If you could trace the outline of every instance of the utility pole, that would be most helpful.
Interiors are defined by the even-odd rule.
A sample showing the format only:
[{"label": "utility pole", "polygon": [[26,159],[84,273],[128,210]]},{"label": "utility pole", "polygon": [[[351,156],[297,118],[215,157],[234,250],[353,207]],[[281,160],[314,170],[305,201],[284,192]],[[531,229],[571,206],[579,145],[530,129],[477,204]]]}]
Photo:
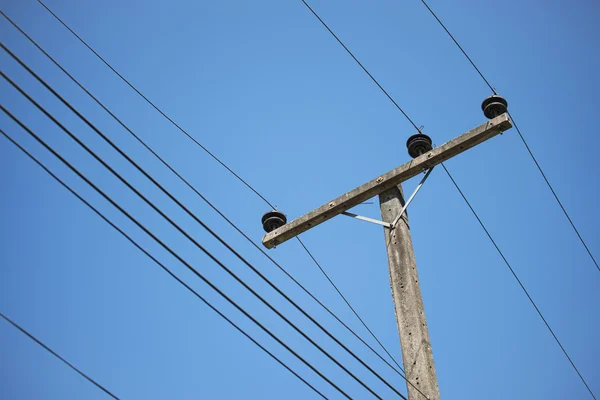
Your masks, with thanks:
[{"label": "utility pole", "polygon": [[[408,385],[409,399],[422,399],[422,395],[415,389],[417,388],[431,400],[439,400],[440,397],[433,357],[418,276],[407,214],[405,212],[394,228],[384,228],[392,294],[395,306],[397,325],[401,344],[403,363],[406,377],[414,386]],[[402,189],[400,184],[379,194],[380,208],[383,221],[392,223],[400,213],[405,203]]]},{"label": "utility pole", "polygon": [[[340,214],[383,226],[387,253],[391,287],[401,345],[404,369],[406,375],[409,400],[422,400],[424,394],[428,400],[439,400],[440,396],[416,264],[406,209],[428,177],[435,166],[511,128],[512,123],[507,113],[507,101],[494,94],[483,101],[482,108],[489,121],[434,149],[430,138],[421,132],[408,138],[407,147],[412,160],[372,180],[288,223],[284,214],[276,210],[266,213],[262,220],[266,234],[263,239],[263,246],[272,248]],[[379,199],[382,221],[349,213],[349,209],[377,195]],[[413,194],[405,202],[401,183],[423,172],[426,172]]]}]

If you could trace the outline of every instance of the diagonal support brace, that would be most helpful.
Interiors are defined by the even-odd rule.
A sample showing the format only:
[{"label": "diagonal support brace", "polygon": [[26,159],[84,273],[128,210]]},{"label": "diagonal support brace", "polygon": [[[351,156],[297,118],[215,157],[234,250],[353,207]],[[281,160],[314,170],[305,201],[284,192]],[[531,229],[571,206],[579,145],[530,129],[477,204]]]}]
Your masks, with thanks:
[{"label": "diagonal support brace", "polygon": [[426,173],[411,195],[402,208],[399,214],[392,223],[391,226],[392,229],[396,227],[397,223],[398,223],[415,196],[421,188],[434,168],[435,167],[431,167]]},{"label": "diagonal support brace", "polygon": [[379,225],[392,229],[394,227],[390,223],[371,218],[363,216],[362,216],[348,212],[343,212],[340,214],[345,215],[360,220],[367,222],[373,223]]}]

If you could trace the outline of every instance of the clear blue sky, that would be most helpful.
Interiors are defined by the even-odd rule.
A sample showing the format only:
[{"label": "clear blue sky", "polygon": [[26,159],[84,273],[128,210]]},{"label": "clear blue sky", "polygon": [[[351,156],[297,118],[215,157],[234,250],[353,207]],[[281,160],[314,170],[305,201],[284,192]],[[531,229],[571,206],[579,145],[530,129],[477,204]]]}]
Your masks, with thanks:
[{"label": "clear blue sky", "polygon": [[[47,4],[144,93],[292,219],[406,161],[405,141],[414,129],[299,1],[68,1],[48,0]],[[0,310],[123,399],[309,399],[315,394],[195,298],[13,146],[0,137]],[[587,391],[442,169],[435,170],[410,208],[411,227],[441,394],[444,399],[591,399]],[[498,2],[430,0],[433,7],[502,96],[506,96],[512,114],[593,253],[600,258],[599,169],[596,150],[600,144],[593,117],[598,114],[600,7],[597,2],[512,0]],[[600,395],[600,274],[579,242],[513,129],[446,163],[594,391]],[[311,1],[312,5],[418,125],[439,145],[486,121],[479,104],[491,92],[418,0],[348,1]],[[268,207],[133,93],[34,0],[1,0],[0,7],[257,242],[263,235],[260,218]],[[23,99],[3,80],[0,84],[0,101],[201,271],[357,399],[369,398],[367,393],[259,303]],[[0,39],[274,282],[405,393],[405,384],[344,330],[136,142],[2,18]],[[390,291],[383,235],[380,228],[340,216],[303,235],[305,242],[364,319],[397,359],[401,359]],[[394,398],[380,382],[344,354],[155,188],[2,52],[0,67],[200,241],[386,398]],[[4,399],[103,399],[108,397],[4,322],[0,320],[0,397]],[[0,126],[90,200],[190,284],[331,398],[339,395],[245,319],[2,115]],[[297,243],[292,240],[269,253],[364,337],[365,332]],[[378,217],[377,203],[358,207],[361,214]],[[405,191],[412,191],[418,180],[406,182]]]}]

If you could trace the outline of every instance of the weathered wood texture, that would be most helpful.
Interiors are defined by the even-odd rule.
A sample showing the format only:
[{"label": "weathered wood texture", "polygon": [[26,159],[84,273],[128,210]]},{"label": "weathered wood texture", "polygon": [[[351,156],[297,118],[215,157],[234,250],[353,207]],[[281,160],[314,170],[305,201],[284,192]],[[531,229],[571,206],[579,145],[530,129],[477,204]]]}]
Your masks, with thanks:
[{"label": "weathered wood texture", "polygon": [[314,210],[265,235],[263,239],[263,245],[268,248],[272,248],[302,233],[315,226],[320,224],[349,209],[415,176],[423,171],[449,159],[511,128],[512,124],[507,114],[503,114],[470,131],[400,166]]},{"label": "weathered wood texture", "polygon": [[[430,400],[439,400],[440,396],[422,297],[408,220],[405,212],[394,229],[384,228],[386,248],[387,249],[391,288],[400,340],[404,368],[407,380],[415,387],[407,384],[409,400],[425,400],[419,390]],[[404,204],[402,189],[399,185],[379,194],[380,208],[383,221],[392,222],[396,217]]]}]

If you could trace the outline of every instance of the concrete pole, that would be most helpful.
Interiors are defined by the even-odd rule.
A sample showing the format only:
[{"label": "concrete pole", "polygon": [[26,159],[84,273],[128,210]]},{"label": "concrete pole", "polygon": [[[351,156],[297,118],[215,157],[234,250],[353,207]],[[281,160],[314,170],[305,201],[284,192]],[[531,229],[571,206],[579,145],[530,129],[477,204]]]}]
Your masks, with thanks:
[{"label": "concrete pole", "polygon": [[[394,229],[384,228],[389,267],[390,281],[402,351],[403,363],[407,379],[431,400],[439,400],[440,396],[424,309],[408,221],[406,212]],[[381,193],[379,197],[382,220],[391,223],[395,220],[405,202],[401,185]],[[423,400],[423,395],[407,383],[409,400]]]}]

